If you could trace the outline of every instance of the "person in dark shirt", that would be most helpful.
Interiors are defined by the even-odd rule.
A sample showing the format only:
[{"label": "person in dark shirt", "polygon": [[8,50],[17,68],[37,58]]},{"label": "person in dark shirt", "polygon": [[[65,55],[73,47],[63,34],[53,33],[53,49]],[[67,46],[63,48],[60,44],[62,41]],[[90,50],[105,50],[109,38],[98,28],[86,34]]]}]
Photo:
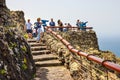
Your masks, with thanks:
[{"label": "person in dark shirt", "polygon": [[58,20],[58,25],[60,28],[59,29],[62,33],[63,30],[62,25],[63,27],[63,22],[62,24],[61,20]]}]

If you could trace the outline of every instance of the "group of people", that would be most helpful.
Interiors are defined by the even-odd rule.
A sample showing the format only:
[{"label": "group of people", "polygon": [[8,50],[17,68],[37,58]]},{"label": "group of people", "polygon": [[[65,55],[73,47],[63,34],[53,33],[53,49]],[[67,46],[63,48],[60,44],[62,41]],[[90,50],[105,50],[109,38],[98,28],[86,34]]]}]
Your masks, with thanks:
[{"label": "group of people", "polygon": [[[36,38],[37,43],[38,42],[42,40],[40,39],[43,35],[43,32],[45,32],[45,27],[47,26],[47,22],[50,22],[47,20],[41,20],[41,18],[37,18],[37,20],[34,24],[34,27],[31,26],[33,26],[31,22],[30,23],[30,19],[28,19],[25,25],[24,29],[27,33],[29,38],[37,37]],[[51,21],[49,24],[51,26],[55,26],[55,23],[52,18]]]},{"label": "group of people", "polygon": [[41,20],[41,18],[37,18],[37,22],[34,23],[34,28],[32,27],[32,23],[31,23],[29,18],[27,22],[26,22],[24,30],[28,33],[28,37],[31,38],[36,37],[36,41],[39,42],[40,41],[40,37],[44,36],[43,35],[44,30],[45,31],[44,27],[45,29],[45,26],[47,26],[46,22],[48,22],[48,20]]},{"label": "group of people", "polygon": [[[28,37],[31,38],[36,37],[36,41],[39,42],[41,41],[41,37],[43,36],[43,32],[45,32],[45,28],[47,25],[47,21],[48,23],[49,22],[49,25],[51,27],[55,27],[56,25],[52,17],[50,21],[51,22],[48,21],[50,20],[41,20],[41,18],[37,18],[37,20],[34,24],[34,27],[31,26],[33,26],[31,22],[30,23],[30,19],[29,18],[27,22],[26,22],[24,30],[28,33]],[[69,24],[71,23],[65,23],[64,26],[67,28],[63,28],[63,25],[62,21],[60,19],[57,21],[59,28],[51,28],[53,31],[57,31],[57,29],[62,32],[63,31],[67,31],[70,29],[66,27],[73,27]],[[89,22],[82,22],[79,20],[77,20],[76,25],[77,26],[79,30],[84,30],[85,32],[86,28],[85,30],[86,24],[87,23]]]}]

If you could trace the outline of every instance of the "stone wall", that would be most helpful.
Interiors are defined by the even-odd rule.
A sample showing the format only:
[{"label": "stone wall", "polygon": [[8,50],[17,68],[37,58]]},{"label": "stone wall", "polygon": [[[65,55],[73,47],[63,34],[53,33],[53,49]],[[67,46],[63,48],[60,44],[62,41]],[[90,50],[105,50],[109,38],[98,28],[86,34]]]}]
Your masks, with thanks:
[{"label": "stone wall", "polygon": [[[44,37],[42,38],[44,39],[46,43],[49,47],[52,53],[57,53],[55,54],[59,56],[59,60],[63,62],[63,63],[66,67],[67,68],[70,70],[71,75],[74,79],[75,80],[106,80],[107,78],[106,76],[110,77],[111,79],[111,77],[116,80],[119,80],[118,75],[115,74],[114,71],[108,70],[109,75],[108,73],[107,75],[106,71],[107,69],[103,66],[96,63],[92,61],[90,61],[84,57],[80,56],[79,56],[76,54],[72,53],[68,50],[64,44],[62,44],[60,40],[59,40],[54,36],[49,33],[45,33]],[[84,32],[86,31],[74,32],[56,32],[59,34],[65,39],[69,42],[70,42],[72,46],[78,50],[82,50],[82,51],[87,53],[89,54],[93,54],[98,57],[104,58],[105,60],[109,60],[108,59],[112,61],[113,62],[119,63],[117,62],[119,62],[116,57],[112,52],[108,51],[103,51],[99,50],[99,45],[98,45],[96,33],[94,31],[90,30],[91,31],[88,31]]]},{"label": "stone wall", "polygon": [[36,68],[35,70],[35,65],[32,57],[30,48],[25,39],[19,34],[18,33],[18,32],[12,29],[1,27],[0,28],[0,80],[30,80],[35,76]]}]

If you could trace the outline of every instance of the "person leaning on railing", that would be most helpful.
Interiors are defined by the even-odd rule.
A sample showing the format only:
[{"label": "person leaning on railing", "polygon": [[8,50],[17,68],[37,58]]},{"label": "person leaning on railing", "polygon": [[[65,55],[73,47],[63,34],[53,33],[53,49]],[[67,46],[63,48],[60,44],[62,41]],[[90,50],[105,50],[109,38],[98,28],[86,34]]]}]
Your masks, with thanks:
[{"label": "person leaning on railing", "polygon": [[86,31],[86,24],[89,22],[87,21],[85,22],[81,22],[81,30]]},{"label": "person leaning on railing", "polygon": [[89,21],[83,22],[82,22],[78,19],[76,23],[76,25],[78,28],[78,30],[81,30],[86,31],[86,25],[88,22]]},{"label": "person leaning on railing", "polygon": [[[51,18],[51,20],[49,24],[51,27],[55,27],[55,21],[54,23],[53,18]],[[56,28],[52,28],[53,31],[56,31]]]},{"label": "person leaning on railing", "polygon": [[66,23],[64,24],[66,28],[62,28],[65,30],[63,31],[67,31],[73,29],[69,27],[72,27],[70,23]]},{"label": "person leaning on railing", "polygon": [[60,28],[59,29],[62,33],[63,30],[62,25],[63,27],[63,22],[62,24],[61,20],[58,20],[58,25]]}]

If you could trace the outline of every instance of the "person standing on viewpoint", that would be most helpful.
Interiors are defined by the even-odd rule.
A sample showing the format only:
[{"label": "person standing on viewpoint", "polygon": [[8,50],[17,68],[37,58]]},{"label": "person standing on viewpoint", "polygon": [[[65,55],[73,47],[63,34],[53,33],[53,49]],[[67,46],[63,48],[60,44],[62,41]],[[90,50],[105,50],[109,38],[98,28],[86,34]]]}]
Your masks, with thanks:
[{"label": "person standing on viewpoint", "polygon": [[[48,24],[52,27],[55,27],[55,21],[54,23],[53,18],[51,18],[51,22]],[[52,28],[53,31],[56,31],[56,28]]]},{"label": "person standing on viewpoint", "polygon": [[59,28],[60,26],[59,31],[63,32],[63,27],[62,29],[63,25],[63,24],[61,20],[59,18],[58,23]]}]

